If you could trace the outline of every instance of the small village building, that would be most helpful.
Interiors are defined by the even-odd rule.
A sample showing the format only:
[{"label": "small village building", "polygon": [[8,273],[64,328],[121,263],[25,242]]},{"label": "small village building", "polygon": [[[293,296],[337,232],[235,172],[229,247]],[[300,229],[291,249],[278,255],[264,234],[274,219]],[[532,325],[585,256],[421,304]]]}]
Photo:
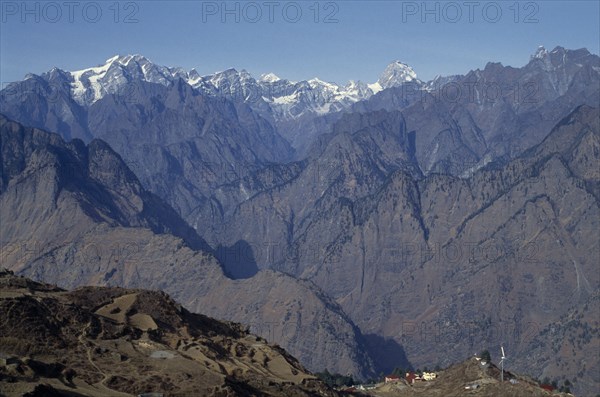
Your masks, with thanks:
[{"label": "small village building", "polygon": [[409,384],[413,384],[417,381],[422,381],[423,379],[421,376],[413,372],[407,372],[405,378],[405,379]]},{"label": "small village building", "polygon": [[384,380],[386,384],[389,383],[395,383],[400,382],[401,378],[399,376],[395,375],[389,375],[385,376]]}]

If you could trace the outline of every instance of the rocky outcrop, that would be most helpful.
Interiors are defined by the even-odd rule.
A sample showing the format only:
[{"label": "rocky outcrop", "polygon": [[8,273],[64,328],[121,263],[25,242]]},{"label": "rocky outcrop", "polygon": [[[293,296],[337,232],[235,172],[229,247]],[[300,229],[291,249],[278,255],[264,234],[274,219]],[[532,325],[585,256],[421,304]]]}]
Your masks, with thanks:
[{"label": "rocky outcrop", "polygon": [[4,320],[0,326],[3,355],[9,358],[10,364],[0,366],[0,390],[8,396],[35,395],[59,395],[100,396],[107,395],[130,396],[143,393],[190,394],[201,396],[259,395],[280,396],[334,396],[339,395],[322,383],[283,349],[251,334],[240,324],[223,322],[198,314],[191,313],[162,292],[116,288],[84,287],[71,291],[66,291],[50,285],[41,284],[3,270],[0,274],[0,311]]}]

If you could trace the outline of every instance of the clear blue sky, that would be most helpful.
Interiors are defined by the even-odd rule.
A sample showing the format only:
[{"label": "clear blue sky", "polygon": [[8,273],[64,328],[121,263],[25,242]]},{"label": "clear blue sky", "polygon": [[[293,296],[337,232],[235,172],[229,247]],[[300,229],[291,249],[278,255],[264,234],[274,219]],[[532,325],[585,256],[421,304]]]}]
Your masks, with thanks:
[{"label": "clear blue sky", "polygon": [[62,0],[54,2],[29,2],[24,9],[21,1],[2,1],[0,11],[0,79],[3,86],[9,81],[20,80],[29,72],[40,74],[56,66],[66,70],[74,70],[96,65],[116,54],[142,54],[158,64],[197,69],[202,75],[232,67],[247,70],[256,76],[271,71],[282,77],[299,80],[317,76],[324,80],[345,83],[351,79],[373,82],[389,62],[398,59],[412,66],[421,79],[431,79],[437,74],[448,75],[484,67],[487,61],[498,61],[506,65],[523,66],[540,44],[549,50],[558,45],[568,48],[587,48],[598,55],[600,44],[600,6],[598,1],[475,1],[476,5],[467,5],[465,1],[439,2],[401,1],[323,1],[315,5],[315,1],[228,2],[227,6],[233,13],[222,15],[222,2],[190,1],[75,1],[71,7]]}]

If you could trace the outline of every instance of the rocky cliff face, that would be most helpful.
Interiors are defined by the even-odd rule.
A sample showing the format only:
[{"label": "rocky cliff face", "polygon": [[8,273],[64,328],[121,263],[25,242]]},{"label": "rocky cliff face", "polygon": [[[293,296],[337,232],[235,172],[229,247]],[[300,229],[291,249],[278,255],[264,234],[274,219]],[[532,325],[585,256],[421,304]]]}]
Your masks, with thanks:
[{"label": "rocky cliff face", "polygon": [[540,379],[548,378],[559,380],[562,384],[566,380],[575,385],[576,390],[583,395],[597,391],[600,384],[597,373],[597,369],[600,365],[597,353],[598,345],[596,336],[600,330],[600,322],[598,321],[597,310],[599,299],[598,293],[594,292],[587,300],[573,307],[565,314],[561,315],[559,319],[540,329],[539,334],[534,337],[528,349],[515,364],[515,368],[526,369],[540,374]]},{"label": "rocky cliff face", "polygon": [[[3,229],[2,238],[3,242],[21,238],[27,240],[27,235],[31,232],[30,225],[37,224],[44,228],[39,237],[53,239],[56,230],[63,230],[68,233],[65,237],[69,238],[77,236],[82,226],[78,224],[79,218],[84,217],[93,222],[103,221],[113,226],[148,228],[156,233],[170,233],[183,239],[193,248],[207,248],[205,242],[168,206],[157,197],[143,188],[138,179],[119,156],[102,140],[94,140],[87,147],[80,139],[66,143],[56,134],[51,134],[41,130],[28,128],[0,116],[0,128],[2,140],[2,176],[0,187],[2,198],[2,218],[13,227]],[[27,219],[24,223],[17,221]]]},{"label": "rocky cliff face", "polygon": [[[240,205],[228,236],[232,241],[244,240],[254,247],[264,243],[255,236],[265,236],[268,242],[283,234],[287,239],[276,257],[265,258],[268,266],[311,281],[325,290],[349,315],[365,335],[376,335],[403,345],[408,357],[417,365],[453,361],[462,352],[503,343],[511,348],[516,363],[527,359],[522,354],[528,350],[533,337],[550,322],[556,321],[574,305],[582,305],[600,284],[595,268],[599,242],[595,233],[600,219],[597,172],[599,124],[599,110],[582,105],[555,126],[544,141],[508,163],[494,162],[466,178],[435,174],[421,179],[402,163],[385,163],[374,128],[368,129],[369,141],[360,140],[362,129],[352,135],[341,131],[326,142],[302,173],[288,184],[258,195]],[[328,182],[322,187],[313,183],[314,190],[305,189],[312,166],[327,163]],[[387,140],[383,146],[390,148],[392,128],[385,127]],[[342,148],[354,147],[349,153],[366,153],[355,158]],[[381,163],[368,163],[375,152]],[[269,220],[261,225],[252,221],[257,217]],[[351,145],[356,140],[361,141],[360,150]],[[440,358],[440,349],[446,353]]]},{"label": "rocky cliff face", "polygon": [[296,352],[304,364],[316,371],[326,367],[339,372],[368,376],[372,370],[372,364],[366,354],[362,335],[340,308],[315,286],[272,271],[260,272],[250,279],[234,281],[224,275],[220,264],[203,241],[163,202],[143,189],[137,179],[117,154],[101,141],[94,141],[87,146],[77,140],[67,144],[57,135],[25,127],[3,118],[1,122],[2,188],[0,199],[2,264],[13,270],[38,280],[44,280],[70,288],[85,285],[113,285],[164,290],[193,310],[222,318],[237,319],[247,324],[256,332]]}]

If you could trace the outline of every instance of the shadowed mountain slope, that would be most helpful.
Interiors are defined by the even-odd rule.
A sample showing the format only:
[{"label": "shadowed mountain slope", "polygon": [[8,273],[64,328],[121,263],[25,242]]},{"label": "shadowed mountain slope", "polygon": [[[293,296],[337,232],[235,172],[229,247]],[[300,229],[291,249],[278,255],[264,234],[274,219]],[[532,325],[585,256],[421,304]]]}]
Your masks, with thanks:
[{"label": "shadowed mountain slope", "polygon": [[296,352],[300,360],[312,370],[321,370],[326,367],[340,372],[366,376],[372,372],[372,364],[365,352],[361,334],[339,307],[310,282],[300,282],[292,277],[272,271],[263,271],[246,280],[233,280],[225,276],[221,266],[210,250],[202,249],[202,240],[163,202],[143,189],[137,179],[116,153],[101,141],[93,141],[87,147],[77,140],[67,144],[57,135],[21,126],[4,118],[0,125],[2,162],[2,191],[0,201],[2,264],[10,269],[38,280],[44,280],[69,288],[85,285],[105,285],[159,289],[169,293],[192,310],[249,324],[255,332]]}]

